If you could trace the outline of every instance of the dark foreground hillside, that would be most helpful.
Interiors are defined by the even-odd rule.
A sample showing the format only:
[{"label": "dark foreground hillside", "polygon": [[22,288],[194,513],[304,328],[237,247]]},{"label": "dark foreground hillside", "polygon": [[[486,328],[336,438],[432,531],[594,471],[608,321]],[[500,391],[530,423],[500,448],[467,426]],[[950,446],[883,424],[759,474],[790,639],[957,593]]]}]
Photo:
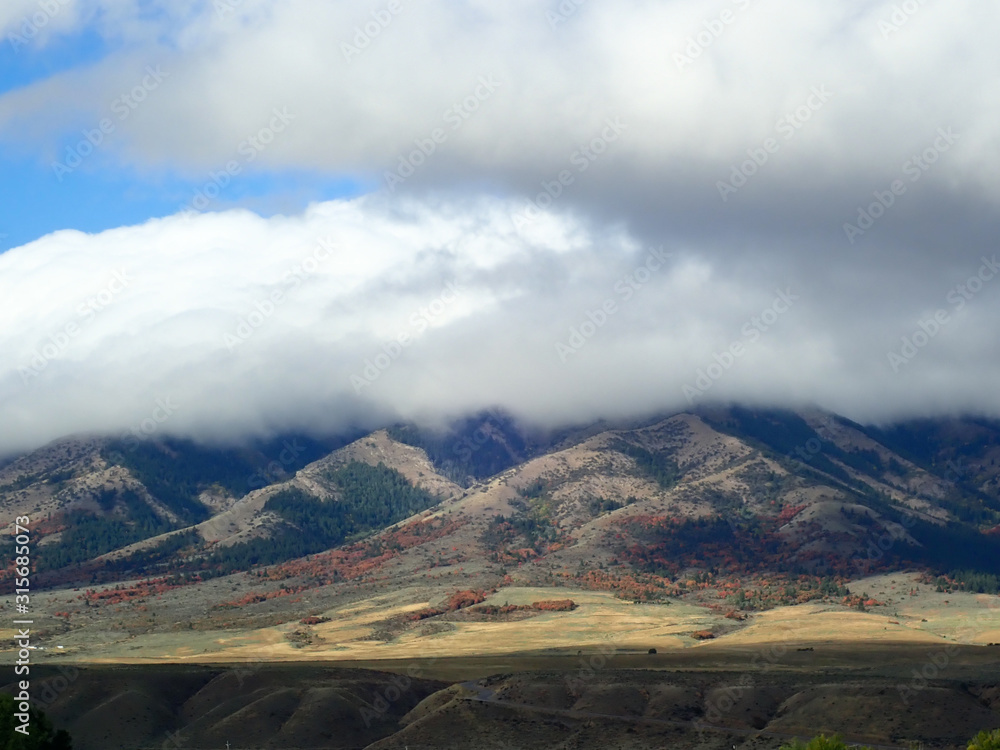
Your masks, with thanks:
[{"label": "dark foreground hillside", "polygon": [[[537,749],[562,748],[699,748],[777,748],[790,737],[807,737],[821,731],[842,733],[847,740],[885,747],[965,748],[965,741],[982,729],[1000,727],[1000,676],[997,654],[980,648],[950,654],[930,681],[915,678],[936,656],[922,646],[829,655],[820,647],[795,648],[747,664],[745,654],[697,665],[690,655],[579,655],[510,657],[503,661],[470,659],[386,664],[397,673],[306,664],[262,665],[232,668],[194,665],[36,668],[35,697],[58,726],[70,730],[76,750],[209,748],[308,750],[455,748]],[[498,667],[512,671],[479,677]]]}]

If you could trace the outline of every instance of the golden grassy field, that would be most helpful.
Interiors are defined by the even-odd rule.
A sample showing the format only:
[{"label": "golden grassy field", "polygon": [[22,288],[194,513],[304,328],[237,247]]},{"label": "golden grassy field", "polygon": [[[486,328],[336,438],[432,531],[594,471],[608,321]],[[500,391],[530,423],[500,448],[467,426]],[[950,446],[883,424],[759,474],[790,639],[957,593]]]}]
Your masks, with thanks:
[{"label": "golden grassy field", "polygon": [[[66,648],[57,652],[53,641],[35,655],[38,662],[59,659],[96,663],[229,662],[265,660],[286,661],[357,661],[589,651],[628,652],[737,649],[773,644],[834,644],[838,643],[901,644],[983,644],[1000,642],[1000,606],[996,597],[959,593],[939,594],[925,586],[918,596],[910,596],[911,582],[906,576],[872,577],[853,586],[886,603],[869,613],[830,604],[801,604],[752,614],[744,622],[735,622],[712,610],[678,601],[656,604],[637,604],[618,599],[609,593],[561,588],[507,587],[490,596],[484,604],[529,604],[535,601],[570,598],[579,606],[573,611],[533,613],[525,619],[471,618],[458,613],[420,622],[409,621],[406,615],[430,605],[418,589],[397,591],[320,613],[326,622],[305,626],[297,620],[255,629],[198,629],[130,635],[116,631],[77,639],[70,632],[65,635]],[[700,641],[690,636],[697,631],[710,631],[716,638]],[[14,631],[2,630],[0,636],[10,642]]]}]

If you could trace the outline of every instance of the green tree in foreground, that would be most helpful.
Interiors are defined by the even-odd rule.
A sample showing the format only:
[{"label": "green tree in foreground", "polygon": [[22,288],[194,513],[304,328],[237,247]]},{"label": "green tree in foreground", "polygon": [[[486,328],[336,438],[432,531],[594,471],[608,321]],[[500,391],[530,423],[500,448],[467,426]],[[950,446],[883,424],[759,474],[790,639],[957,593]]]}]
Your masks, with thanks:
[{"label": "green tree in foreground", "polygon": [[73,750],[69,734],[64,730],[53,731],[52,723],[41,710],[29,709],[28,735],[16,730],[23,723],[14,715],[19,713],[18,705],[13,695],[2,693],[0,697],[0,750]]},{"label": "green tree in foreground", "polygon": [[[799,740],[794,740],[792,743],[783,745],[780,750],[847,750],[848,747],[838,734],[830,738],[823,734],[810,740],[807,744],[803,743]],[[859,746],[850,746],[859,750],[870,750],[870,748]]]},{"label": "green tree in foreground", "polygon": [[[794,740],[791,744],[782,745],[781,750],[848,750],[848,747],[840,737],[836,735],[832,738],[821,735],[810,740],[807,745],[798,740]],[[968,743],[967,750],[1000,750],[1000,728],[991,732],[982,731]],[[870,748],[853,745],[849,748],[860,750],[870,750]]]},{"label": "green tree in foreground", "polygon": [[971,740],[968,746],[968,750],[1000,750],[1000,728],[991,732],[982,731]]}]

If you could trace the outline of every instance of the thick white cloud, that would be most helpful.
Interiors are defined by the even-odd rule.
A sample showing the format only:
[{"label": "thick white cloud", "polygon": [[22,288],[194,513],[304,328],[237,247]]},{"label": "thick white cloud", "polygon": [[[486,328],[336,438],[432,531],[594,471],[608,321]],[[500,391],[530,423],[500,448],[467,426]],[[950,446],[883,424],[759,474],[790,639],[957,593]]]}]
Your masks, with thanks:
[{"label": "thick white cloud", "polygon": [[[939,182],[964,181],[969,190],[997,192],[995,123],[1000,102],[991,72],[1000,66],[1000,50],[992,43],[1000,26],[1000,7],[976,0],[949,3],[907,2],[916,9],[894,32],[888,29],[899,2],[801,2],[792,6],[779,0],[586,2],[554,28],[545,13],[557,12],[558,4],[521,0],[495,4],[472,0],[420,4],[399,0],[395,15],[387,2],[317,4],[308,0],[144,3],[106,0],[66,8],[59,16],[98,28],[121,44],[121,50],[88,69],[69,71],[0,97],[0,131],[8,138],[38,139],[52,148],[54,131],[98,122],[118,95],[141,83],[147,65],[161,65],[170,78],[135,111],[107,152],[137,167],[171,167],[200,175],[233,157],[244,138],[266,125],[273,107],[288,108],[297,120],[260,158],[267,165],[380,175],[439,126],[448,137],[415,181],[435,181],[486,169],[495,179],[523,189],[565,166],[572,151],[598,134],[606,117],[619,117],[629,129],[609,158],[617,171],[655,186],[675,182],[680,165],[698,166],[703,183],[689,186],[712,196],[717,176],[774,132],[777,121],[804,103],[814,87],[826,86],[833,97],[805,123],[768,168],[770,185],[818,186],[830,181],[863,180],[862,187],[894,174],[913,149],[923,149],[938,127],[951,127],[963,135],[961,143],[932,176]],[[475,94],[481,75],[500,84],[455,131],[444,113]]]},{"label": "thick white cloud", "polygon": [[[95,0],[66,6],[58,29],[96,28],[120,50],[92,66],[70,70],[0,96],[0,141],[34,150],[44,162],[65,159],[65,139],[115,117],[115,131],[80,170],[130,168],[152,180],[175,172],[207,185],[232,161],[245,174],[299,169],[359,178],[379,187],[365,200],[315,205],[301,216],[262,218],[248,212],[172,217],[91,237],[64,231],[0,255],[0,289],[6,310],[0,326],[0,452],[30,446],[69,431],[137,426],[168,395],[180,405],[162,429],[219,438],[296,427],[328,428],[398,416],[431,418],[498,403],[548,423],[688,406],[682,388],[714,364],[719,376],[700,398],[794,403],[813,401],[862,419],[957,410],[998,411],[996,332],[1000,279],[958,292],[998,250],[998,89],[1000,7],[977,0],[782,3],[777,0],[584,2],[564,17],[552,16],[575,3],[468,0],[428,3],[317,3],[306,0],[140,3],[135,0]],[[420,327],[409,318],[438,297],[452,278],[465,290],[373,383],[356,393],[351,382],[389,339]],[[618,307],[585,347],[561,360],[555,348],[609,298]],[[230,351],[223,340],[274,290],[288,295],[247,341]],[[673,256],[627,301],[615,285],[660,245]],[[948,319],[905,365],[887,356],[939,311]],[[74,320],[81,325],[73,340],[25,384],[23,367]],[[292,289],[285,277],[329,235],[340,248]],[[131,281],[105,308],[80,321],[76,306],[106,289],[121,268]],[[752,318],[776,302],[779,288],[799,297],[757,338]],[[114,107],[137,86],[146,89],[122,119]],[[0,10],[0,28],[15,31],[22,14]],[[747,346],[730,369],[723,351],[736,342]],[[848,236],[843,225],[858,222],[865,233]]]},{"label": "thick white cloud", "polygon": [[[93,235],[64,231],[0,255],[0,299],[5,300],[0,336],[0,453],[24,448],[76,431],[129,429],[169,415],[157,430],[205,437],[232,438],[284,429],[336,430],[389,418],[434,419],[500,403],[529,420],[547,424],[689,406],[683,387],[711,384],[694,402],[728,398],[775,403],[817,402],[863,419],[925,410],[1000,407],[995,384],[997,296],[988,284],[958,312],[946,299],[953,280],[940,281],[937,297],[896,293],[892,309],[875,322],[866,308],[830,309],[815,278],[755,273],[746,266],[716,266],[684,245],[667,243],[656,253],[622,230],[609,230],[569,214],[543,214],[517,230],[511,220],[520,204],[485,198],[460,202],[389,201],[378,196],[312,205],[303,215],[265,219],[244,211],[164,219]],[[938,307],[950,310],[949,320],[919,353],[894,374],[886,353]]]}]

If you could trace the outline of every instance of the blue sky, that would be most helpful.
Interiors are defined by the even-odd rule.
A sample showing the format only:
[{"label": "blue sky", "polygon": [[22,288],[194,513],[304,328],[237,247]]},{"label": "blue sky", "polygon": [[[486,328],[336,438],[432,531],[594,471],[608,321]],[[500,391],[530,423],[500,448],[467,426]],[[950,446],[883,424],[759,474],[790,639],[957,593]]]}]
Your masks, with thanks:
[{"label": "blue sky", "polygon": [[[4,207],[0,228],[0,247],[4,250],[27,243],[56,230],[73,229],[93,233],[176,213],[179,206],[187,204],[206,181],[185,180],[169,174],[139,175],[125,166],[73,172],[60,183],[55,177],[51,166],[32,155],[4,154],[0,159],[0,202]],[[240,176],[207,210],[217,211],[235,207],[248,208],[264,216],[299,213],[308,203],[358,195],[362,190],[356,181],[349,179],[340,180],[319,174],[287,170]]]},{"label": "blue sky", "polygon": [[[90,157],[76,170],[59,180],[52,165],[49,148],[60,154],[81,139],[80,128],[68,127],[48,143],[0,143],[0,251],[25,244],[56,230],[73,229],[91,233],[177,213],[178,207],[187,204],[208,179],[179,175],[174,170],[145,166],[141,171],[124,164],[112,150]],[[315,170],[291,169],[265,170],[248,170],[235,179],[207,209],[212,212],[237,207],[248,208],[264,216],[298,213],[309,203],[359,195],[367,190],[358,179]],[[63,72],[86,69],[123,50],[123,45],[87,27],[51,37],[44,46],[18,44],[9,37],[0,43],[0,95],[36,84]]]}]

